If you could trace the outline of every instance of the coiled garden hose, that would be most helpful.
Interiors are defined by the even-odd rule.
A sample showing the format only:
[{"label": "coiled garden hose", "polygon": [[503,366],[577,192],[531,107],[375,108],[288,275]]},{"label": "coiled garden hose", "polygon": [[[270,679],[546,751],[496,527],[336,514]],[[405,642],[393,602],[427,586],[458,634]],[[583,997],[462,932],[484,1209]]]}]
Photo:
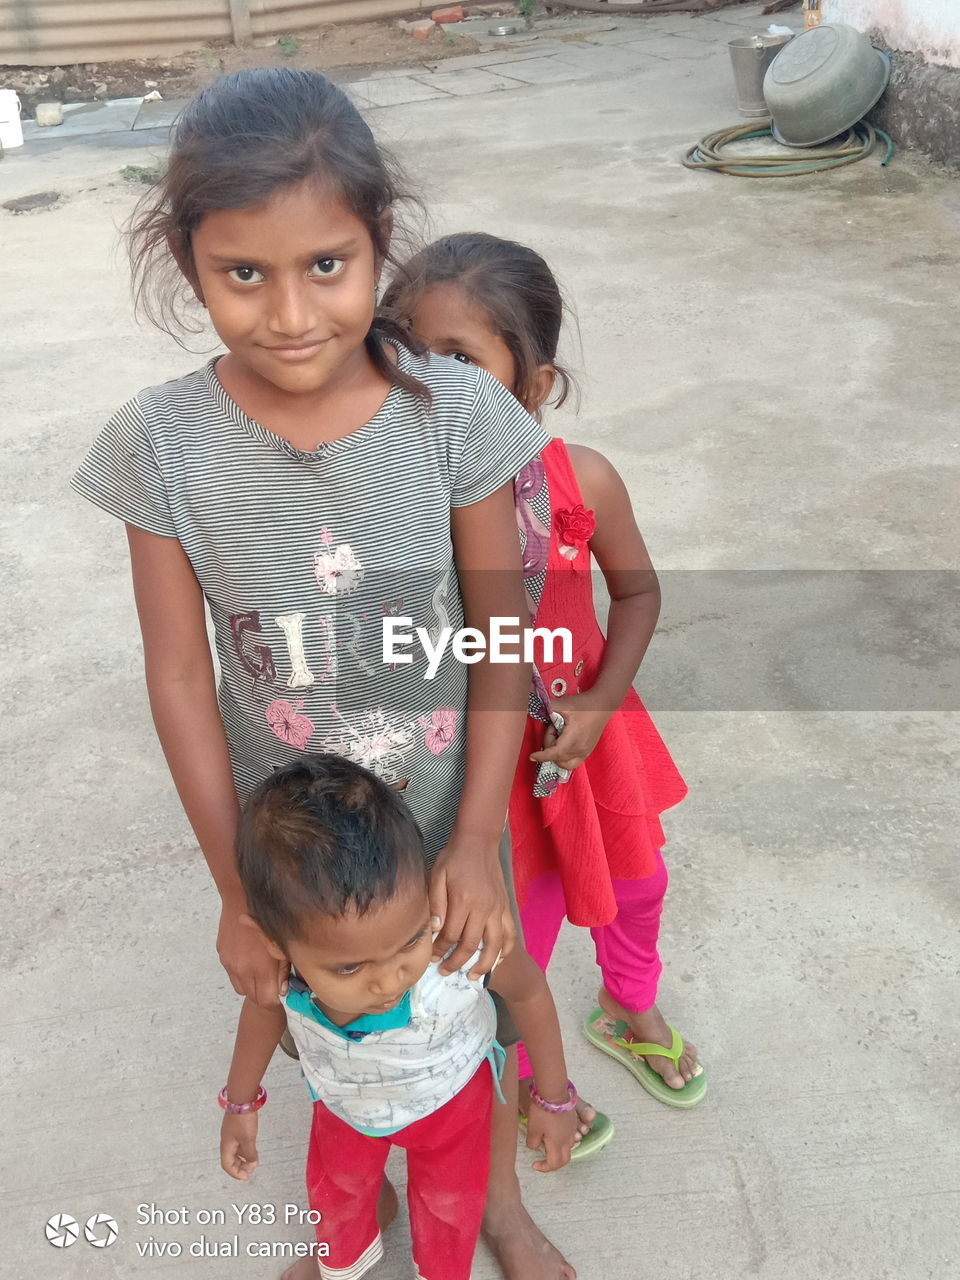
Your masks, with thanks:
[{"label": "coiled garden hose", "polygon": [[707,169],[736,176],[753,177],[786,177],[812,173],[843,166],[862,160],[874,151],[880,138],[886,143],[886,152],[880,164],[885,167],[893,157],[894,145],[888,134],[861,120],[826,149],[793,149],[791,153],[745,154],[723,154],[724,148],[737,141],[773,136],[769,122],[762,128],[753,123],[726,128],[707,135],[685,153],[681,163],[692,169]]}]

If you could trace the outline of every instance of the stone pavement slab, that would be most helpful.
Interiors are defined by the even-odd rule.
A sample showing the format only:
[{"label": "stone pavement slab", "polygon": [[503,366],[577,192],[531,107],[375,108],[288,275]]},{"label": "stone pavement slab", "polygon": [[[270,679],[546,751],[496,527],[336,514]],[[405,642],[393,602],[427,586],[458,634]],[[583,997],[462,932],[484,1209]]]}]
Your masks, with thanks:
[{"label": "stone pavement slab", "polygon": [[[499,63],[522,61],[543,53],[542,46],[532,44],[509,49],[503,48],[472,54],[462,55],[440,61],[426,63],[425,68],[431,72],[450,71],[488,66]],[[563,42],[550,42],[546,53],[556,52],[564,47]],[[404,74],[416,74],[412,69],[407,68]]]},{"label": "stone pavement slab", "polygon": [[642,17],[638,20],[644,25],[662,32],[670,33],[675,32],[695,32],[701,20],[699,16],[694,14],[674,13],[676,14],[661,14],[651,18]]},{"label": "stone pavement slab", "polygon": [[24,120],[23,125],[24,139],[62,138],[85,134],[96,134],[113,133],[132,129],[141,108],[143,97],[136,97],[89,103],[65,104],[63,123],[57,126],[40,127],[32,120]]},{"label": "stone pavement slab", "polygon": [[443,92],[458,96],[465,96],[485,93],[506,88],[515,90],[518,86],[516,79],[509,79],[483,68],[474,68],[447,72],[439,72],[418,77],[419,82]]},{"label": "stone pavement slab", "polygon": [[[386,80],[418,75],[421,71],[434,65],[445,66],[448,60],[442,60],[434,64],[432,60],[424,60],[424,62],[401,67],[386,67],[358,70],[354,68],[344,68],[332,70],[329,77],[342,87],[354,81],[379,80]],[[448,61],[457,61],[453,59]]]},{"label": "stone pavement slab", "polygon": [[543,57],[559,54],[566,46],[569,41],[554,38],[548,34],[544,34],[527,41],[502,44],[492,43],[484,48],[484,53],[490,55],[499,54],[502,49],[504,56],[504,61],[517,55],[528,57],[538,56]]},{"label": "stone pavement slab", "polygon": [[158,101],[144,101],[132,127],[137,130],[170,126],[191,100],[185,97],[184,99],[166,99]]},{"label": "stone pavement slab", "polygon": [[703,18],[703,22],[751,27],[762,32],[770,24],[792,27],[799,31],[803,29],[804,21],[802,11],[796,9],[772,15],[763,15],[764,4],[736,5],[721,9]]},{"label": "stone pavement slab", "polygon": [[649,61],[649,56],[635,44],[612,47],[601,47],[570,43],[565,51],[555,56],[557,61],[575,65],[602,76],[630,70],[641,66]]},{"label": "stone pavement slab", "polygon": [[667,28],[659,27],[655,19],[646,19],[639,17],[632,21],[625,17],[618,20],[617,26],[609,31],[592,34],[588,33],[583,35],[582,39],[587,43],[599,45],[615,45],[631,42],[658,33],[665,32]]},{"label": "stone pavement slab", "polygon": [[549,84],[581,78],[592,74],[588,68],[580,67],[557,58],[542,57],[513,63],[492,65],[487,68],[491,72],[514,80],[529,84]]},{"label": "stone pavement slab", "polygon": [[386,107],[400,105],[444,96],[443,92],[407,75],[393,79],[354,81],[343,87],[349,96],[361,107]]},{"label": "stone pavement slab", "polygon": [[650,56],[670,61],[709,58],[724,50],[723,42],[708,43],[690,38],[683,38],[673,35],[661,35],[645,40],[640,40],[621,47],[637,50]]}]

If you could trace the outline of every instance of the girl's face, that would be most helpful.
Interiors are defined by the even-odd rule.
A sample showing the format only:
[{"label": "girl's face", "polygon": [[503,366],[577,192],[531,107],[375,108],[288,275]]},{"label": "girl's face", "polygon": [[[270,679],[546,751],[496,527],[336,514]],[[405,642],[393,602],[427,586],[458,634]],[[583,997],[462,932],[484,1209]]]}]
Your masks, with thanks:
[{"label": "girl's face", "polygon": [[338,197],[309,182],[282,188],[261,205],[209,213],[191,237],[196,287],[221,340],[249,376],[262,383],[292,394],[313,394],[348,378],[366,365],[364,341],[373,318],[379,265],[369,230]]},{"label": "girl's face", "polygon": [[433,955],[429,906],[424,879],[407,875],[392,899],[359,916],[354,910],[341,917],[319,916],[309,922],[305,939],[287,943],[288,956],[305,982],[309,985],[324,1014],[337,1025],[343,1025],[365,1014],[383,1013],[394,1007],[425,972]]},{"label": "girl's face", "polygon": [[442,283],[429,286],[419,298],[410,317],[411,327],[416,337],[435,353],[454,357],[476,365],[492,374],[510,391],[514,393],[517,373],[513,356],[503,339],[493,330],[486,312],[473,301],[462,287],[454,283]]}]

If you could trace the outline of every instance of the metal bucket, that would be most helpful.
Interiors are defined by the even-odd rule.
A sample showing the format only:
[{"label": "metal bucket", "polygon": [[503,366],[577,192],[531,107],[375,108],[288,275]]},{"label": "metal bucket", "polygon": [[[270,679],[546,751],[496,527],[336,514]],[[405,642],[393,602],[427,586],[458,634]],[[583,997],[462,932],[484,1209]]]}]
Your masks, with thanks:
[{"label": "metal bucket", "polygon": [[767,69],[780,51],[793,37],[788,35],[774,35],[758,34],[753,36],[733,39],[728,44],[735,84],[738,108],[741,115],[752,118],[767,117],[771,114],[764,100],[763,83]]}]

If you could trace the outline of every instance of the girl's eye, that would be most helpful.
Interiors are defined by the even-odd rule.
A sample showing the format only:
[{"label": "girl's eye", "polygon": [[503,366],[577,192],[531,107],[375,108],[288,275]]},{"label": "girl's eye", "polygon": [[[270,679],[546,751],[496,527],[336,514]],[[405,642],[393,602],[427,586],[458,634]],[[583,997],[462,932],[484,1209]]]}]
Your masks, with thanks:
[{"label": "girl's eye", "polygon": [[453,352],[452,355],[454,359],[466,364],[472,364],[473,362],[468,355],[462,352]]},{"label": "girl's eye", "polygon": [[322,277],[328,277],[336,275],[341,271],[345,264],[343,260],[332,258],[318,259],[313,265],[312,274]]},{"label": "girl's eye", "polygon": [[335,973],[340,976],[352,976],[359,972],[360,965],[355,965],[351,966],[343,966],[336,969]]},{"label": "girl's eye", "polygon": [[240,283],[254,283],[262,281],[263,277],[254,267],[241,266],[230,270],[229,274],[231,278]]},{"label": "girl's eye", "polygon": [[402,949],[407,950],[412,950],[421,942],[424,936],[424,932],[421,932]]}]

